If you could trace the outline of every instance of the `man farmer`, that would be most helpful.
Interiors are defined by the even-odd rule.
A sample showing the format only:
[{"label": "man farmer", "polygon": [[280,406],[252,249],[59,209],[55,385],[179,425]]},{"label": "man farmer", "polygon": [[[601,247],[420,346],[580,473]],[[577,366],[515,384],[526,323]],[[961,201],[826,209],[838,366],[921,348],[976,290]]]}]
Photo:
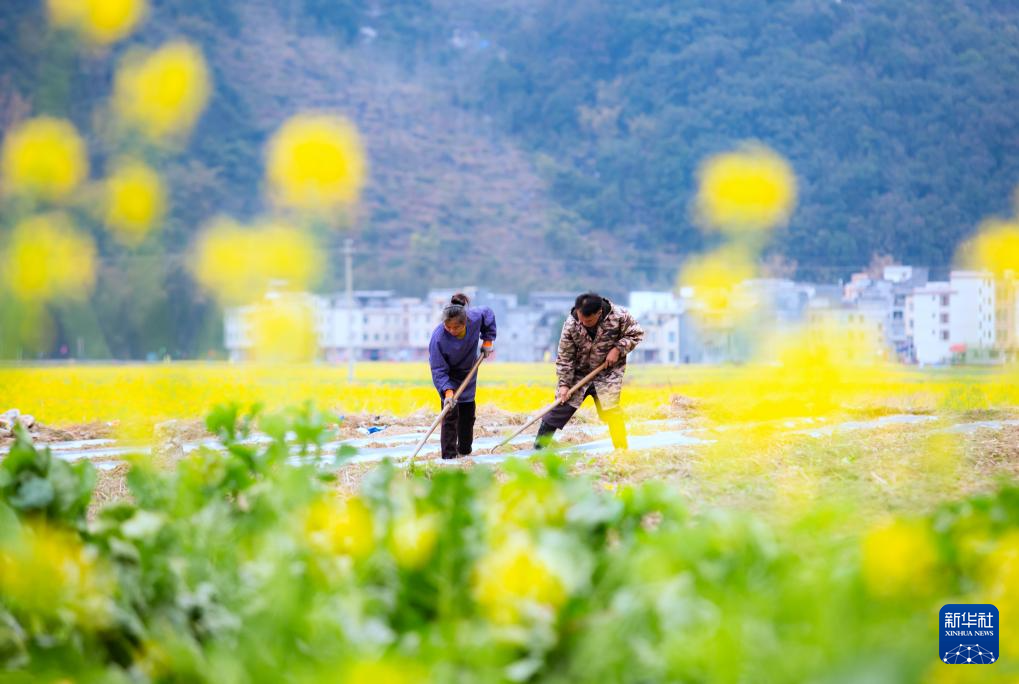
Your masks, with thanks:
[{"label": "man farmer", "polygon": [[[619,403],[626,363],[626,357],[643,339],[644,331],[629,311],[592,292],[579,295],[562,329],[557,353],[556,368],[558,379],[557,396],[560,403],[542,419],[535,442],[535,448],[539,449],[547,446],[556,430],[563,428],[589,395],[593,398],[599,416],[608,426],[614,448],[625,450],[628,446],[623,414]],[[609,366],[584,387],[577,390],[568,401],[564,398],[570,387],[599,366],[604,361]]]}]

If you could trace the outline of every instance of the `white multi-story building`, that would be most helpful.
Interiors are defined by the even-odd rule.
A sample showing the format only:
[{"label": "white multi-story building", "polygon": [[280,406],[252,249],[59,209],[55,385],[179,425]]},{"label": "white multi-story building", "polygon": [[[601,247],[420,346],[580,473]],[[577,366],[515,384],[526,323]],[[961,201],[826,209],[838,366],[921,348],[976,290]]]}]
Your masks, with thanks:
[{"label": "white multi-story building", "polygon": [[497,316],[498,332],[498,337],[496,345],[496,359],[509,362],[530,362],[541,359],[549,344],[549,340],[537,339],[535,332],[539,326],[539,322],[543,314],[540,310],[532,307],[522,307],[509,310],[504,319]]},{"label": "white multi-story building", "polygon": [[401,304],[401,312],[403,316],[403,325],[406,332],[406,338],[404,342],[409,351],[412,358],[423,358],[427,357],[429,342],[439,316],[430,307],[420,305],[420,301],[412,298],[405,298],[400,300]]},{"label": "white multi-story building", "polygon": [[682,312],[678,311],[653,311],[646,314],[638,320],[646,333],[641,343],[628,357],[633,360],[644,363],[667,364],[676,364],[682,362],[680,333]]},{"label": "white multi-story building", "polygon": [[432,306],[418,298],[395,297],[391,291],[357,291],[353,293],[353,308],[348,307],[344,294],[331,296],[331,316],[327,334],[319,341],[326,360],[335,362],[347,359],[348,351],[352,347],[355,359],[376,360],[412,360],[426,357],[428,344],[435,317]]},{"label": "white multi-story building", "polygon": [[995,322],[996,326],[995,337],[995,347],[1005,353],[1006,357],[1012,359],[1019,353],[1019,279],[1011,270],[995,281]]},{"label": "white multi-story building", "polygon": [[913,358],[917,363],[972,362],[996,363],[1016,355],[1016,344],[1019,339],[1019,305],[1015,280],[1008,272],[1001,279],[988,272],[955,270],[951,272],[948,282],[929,283],[926,287],[918,288],[908,297],[907,314],[907,332],[912,343]]},{"label": "white multi-story building", "polygon": [[681,300],[672,291],[632,291],[629,296],[628,311],[637,318],[654,311],[673,311],[682,308]]},{"label": "white multi-story building", "polygon": [[352,346],[356,349],[360,347],[363,332],[363,321],[360,306],[355,302],[351,308],[342,296],[332,298],[328,331],[322,345],[327,359],[339,361],[340,355],[345,355],[347,349]]},{"label": "white multi-story building", "polygon": [[951,355],[951,311],[952,291],[950,282],[929,282],[925,287],[915,289],[906,299],[906,334],[912,341],[913,356],[916,362],[922,365],[939,364],[949,362]]},{"label": "white multi-story building", "polygon": [[884,266],[878,276],[865,272],[853,274],[849,283],[844,286],[842,305],[862,313],[866,319],[873,320],[889,351],[902,360],[912,360],[912,343],[906,331],[905,318],[906,299],[915,289],[924,287],[928,279],[928,269],[900,265]]},{"label": "white multi-story building", "polygon": [[671,292],[645,291],[635,291],[630,294],[628,310],[638,320],[645,332],[644,338],[639,346],[629,355],[628,360],[643,363],[676,364],[682,362],[681,345],[681,320],[686,309],[686,303]]},{"label": "white multi-story building", "polygon": [[926,270],[903,265],[890,265],[883,268],[883,279],[896,284],[903,283],[913,280],[916,276],[918,270]]},{"label": "white multi-story building", "polygon": [[975,358],[993,349],[995,342],[995,285],[993,275],[983,271],[951,271],[950,280],[952,294],[950,298],[950,340],[953,351],[966,354],[968,358]]},{"label": "white multi-story building", "polygon": [[884,327],[888,311],[878,308],[858,308],[846,305],[832,307],[820,306],[810,309],[808,317],[809,323],[827,334],[833,334],[836,330],[845,343],[844,350],[850,360],[861,361],[870,361],[887,358],[889,354],[889,348],[884,331]]}]

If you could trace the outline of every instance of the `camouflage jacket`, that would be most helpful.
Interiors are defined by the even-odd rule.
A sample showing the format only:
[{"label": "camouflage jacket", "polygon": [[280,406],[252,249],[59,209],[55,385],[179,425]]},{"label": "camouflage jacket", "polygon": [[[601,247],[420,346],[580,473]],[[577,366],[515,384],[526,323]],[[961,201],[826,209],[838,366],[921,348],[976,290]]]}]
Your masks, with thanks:
[{"label": "camouflage jacket", "polygon": [[559,387],[569,387],[604,361],[611,348],[618,348],[621,354],[620,359],[610,371],[621,376],[626,364],[626,355],[640,343],[645,333],[633,316],[626,309],[614,305],[606,299],[603,308],[602,316],[596,328],[596,336],[592,339],[577,317],[576,311],[572,310],[563,327],[558,347],[556,366]]}]

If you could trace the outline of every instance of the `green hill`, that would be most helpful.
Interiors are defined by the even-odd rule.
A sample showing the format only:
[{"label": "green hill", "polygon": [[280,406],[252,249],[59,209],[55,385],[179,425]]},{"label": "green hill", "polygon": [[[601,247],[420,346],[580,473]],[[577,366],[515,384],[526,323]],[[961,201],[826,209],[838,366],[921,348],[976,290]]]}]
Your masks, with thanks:
[{"label": "green hill", "polygon": [[[0,9],[0,127],[30,112],[69,112],[83,130],[96,131],[118,54],[133,45],[184,36],[201,43],[214,71],[216,93],[187,150],[164,164],[175,197],[160,251],[137,255],[101,242],[104,270],[91,308],[111,355],[137,357],[160,347],[191,356],[217,343],[217,312],[187,276],[186,253],[200,225],[220,212],[247,219],[265,211],[260,185],[264,143],[287,116],[305,109],[338,109],[359,124],[369,150],[370,183],[356,223],[359,285],[420,293],[427,287],[469,282],[518,291],[595,286],[613,293],[646,286],[669,287],[684,255],[707,246],[689,217],[695,170],[703,157],[753,137],[790,158],[800,179],[800,205],[789,226],[776,235],[768,251],[796,264],[799,277],[836,280],[880,253],[936,269],[949,266],[955,246],[987,215],[1011,212],[1012,189],[1019,180],[1019,4],[998,0],[794,0],[770,3],[579,0],[332,2],[326,0],[156,1],[143,31],[108,56],[81,56],[46,35],[39,1],[9,0]],[[332,269],[324,289],[341,282],[340,235],[334,235]],[[102,166],[103,145],[97,145],[95,166]]]}]

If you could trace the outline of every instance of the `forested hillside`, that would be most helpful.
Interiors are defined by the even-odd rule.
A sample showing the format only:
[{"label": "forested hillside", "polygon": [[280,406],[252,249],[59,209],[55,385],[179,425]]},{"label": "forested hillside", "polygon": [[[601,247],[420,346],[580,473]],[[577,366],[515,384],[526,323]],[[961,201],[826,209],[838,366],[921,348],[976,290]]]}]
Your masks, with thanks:
[{"label": "forested hillside", "polygon": [[[705,156],[749,139],[760,140],[791,160],[800,181],[800,206],[770,247],[804,278],[835,280],[882,252],[913,264],[946,267],[957,243],[987,215],[1008,212],[1019,171],[1019,5],[1001,0],[795,0],[784,2],[667,2],[598,0],[428,1],[155,0],[142,32],[110,54],[82,53],[48,33],[38,0],[7,0],[0,8],[0,129],[33,112],[68,115],[94,139],[103,136],[103,111],[117,59],[130,47],[183,35],[201,45],[213,72],[214,96],[187,148],[162,162],[172,193],[172,210],[157,245],[128,250],[98,236],[103,267],[90,307],[111,355],[132,358],[162,347],[177,355],[196,355],[219,342],[218,312],[194,284],[184,262],[199,227],[220,213],[248,220],[266,211],[261,185],[265,141],[288,115],[310,109],[338,110],[359,125],[368,149],[371,178],[352,232],[359,243],[357,285],[419,293],[427,287],[471,282],[513,291],[594,286],[613,292],[644,286],[669,287],[684,256],[706,246],[690,216],[696,166]],[[333,267],[323,290],[342,282],[338,234],[332,236]],[[103,145],[95,145],[93,165],[103,165]]]}]

